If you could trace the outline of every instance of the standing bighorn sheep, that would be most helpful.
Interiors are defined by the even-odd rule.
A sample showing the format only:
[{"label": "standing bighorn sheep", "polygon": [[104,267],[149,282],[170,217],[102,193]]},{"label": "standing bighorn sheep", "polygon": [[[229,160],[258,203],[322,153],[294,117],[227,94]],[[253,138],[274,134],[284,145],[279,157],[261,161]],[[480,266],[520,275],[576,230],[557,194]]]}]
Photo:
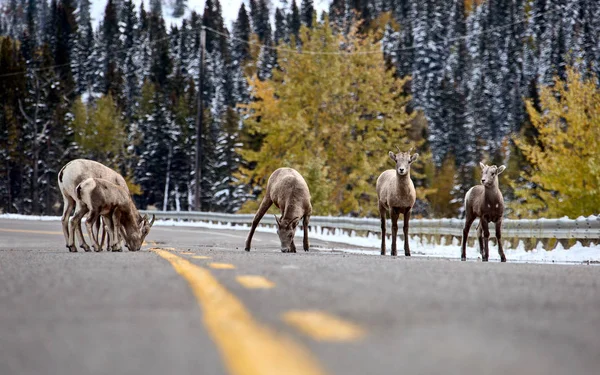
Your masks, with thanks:
[{"label": "standing bighorn sheep", "polygon": [[296,252],[296,248],[294,242],[294,237],[295,231],[300,219],[303,219],[303,227],[304,231],[303,244],[304,251],[309,251],[308,230],[308,226],[312,208],[310,201],[310,193],[307,185],[303,177],[295,170],[291,168],[279,168],[271,174],[268,181],[265,195],[253,220],[250,232],[246,241],[245,250],[250,251],[252,238],[256,228],[264,215],[272,204],[281,209],[281,218],[275,217],[277,225],[277,230],[281,243],[281,252]]},{"label": "standing bighorn sheep", "polygon": [[480,163],[482,171],[481,185],[474,186],[466,193],[465,200],[465,211],[466,215],[465,226],[463,230],[463,235],[461,253],[461,260],[466,261],[466,245],[470,228],[474,220],[479,216],[480,222],[477,228],[478,239],[482,261],[487,262],[489,255],[489,222],[495,222],[495,229],[498,247],[498,252],[502,262],[506,262],[506,258],[503,249],[501,239],[501,227],[503,216],[504,205],[503,196],[499,189],[498,182],[498,176],[507,168],[503,165],[497,168],[495,165],[489,166]]},{"label": "standing bighorn sheep", "polygon": [[405,256],[410,256],[409,239],[408,235],[409,221],[411,210],[416,200],[416,193],[413,182],[410,177],[410,165],[419,157],[418,153],[410,155],[412,149],[407,152],[402,152],[398,149],[399,153],[395,154],[389,150],[389,156],[396,164],[395,169],[385,170],[379,177],[376,184],[381,222],[381,255],[385,255],[386,251],[385,243],[386,233],[386,212],[389,211],[392,223],[392,241],[391,256],[397,256],[397,247],[396,243],[398,227],[398,223],[399,214],[403,212],[404,220],[403,232],[404,234],[404,246]]},{"label": "standing bighorn sheep", "polygon": [[130,251],[139,251],[144,240],[154,222],[155,216],[150,223],[146,215],[140,220],[140,215],[131,198],[128,191],[104,179],[88,178],[79,184],[76,189],[77,204],[84,211],[89,212],[86,221],[86,225],[94,243],[95,251],[100,251],[101,249],[96,236],[92,235],[92,225],[98,220],[100,216],[112,218],[106,222],[113,224],[109,226],[108,232],[111,240],[118,243],[119,234],[122,234],[127,246]]},{"label": "standing bighorn sheep", "polygon": [[[80,246],[86,251],[90,251],[90,248],[85,241],[81,227],[81,220],[86,212],[76,211],[69,226],[69,218],[76,205],[76,189],[79,184],[88,178],[101,178],[110,181],[128,191],[127,185],[124,178],[118,173],[100,163],[91,160],[83,159],[75,159],[66,164],[60,171],[58,175],[58,185],[63,197],[64,205],[62,219],[61,217],[63,231],[69,252],[77,252],[74,240],[74,235],[77,235]],[[106,223],[110,226],[110,223]]]}]

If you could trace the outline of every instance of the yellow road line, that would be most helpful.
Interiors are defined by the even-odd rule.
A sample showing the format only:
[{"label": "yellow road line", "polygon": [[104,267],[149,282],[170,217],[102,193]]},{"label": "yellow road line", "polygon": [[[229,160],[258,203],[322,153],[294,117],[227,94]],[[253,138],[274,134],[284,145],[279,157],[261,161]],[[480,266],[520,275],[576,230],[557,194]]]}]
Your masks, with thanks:
[{"label": "yellow road line", "polygon": [[211,257],[209,256],[195,255],[197,256],[193,256],[190,258],[197,259],[211,259]]},{"label": "yellow road line", "polygon": [[337,341],[341,342],[358,340],[365,335],[365,331],[360,327],[353,323],[348,322],[327,313],[312,310],[306,311],[293,310],[286,313],[282,317],[285,322],[318,341]]},{"label": "yellow road line", "polygon": [[195,254],[193,252],[180,252],[180,254],[188,255]]},{"label": "yellow road line", "polygon": [[255,275],[242,275],[236,277],[236,280],[243,286],[250,289],[267,289],[272,288],[276,285],[274,283],[264,277]]},{"label": "yellow road line", "polygon": [[235,269],[235,266],[231,264],[225,263],[209,263],[209,267],[215,269]]},{"label": "yellow road line", "polygon": [[207,269],[199,267],[180,257],[164,250],[154,249],[156,253],[170,262],[174,268],[189,284],[204,314],[203,319],[204,324],[212,338],[216,342],[227,368],[232,375],[315,375],[324,374],[318,363],[313,359],[309,352],[289,338],[278,334],[270,329],[257,323],[240,301],[217,281]]}]

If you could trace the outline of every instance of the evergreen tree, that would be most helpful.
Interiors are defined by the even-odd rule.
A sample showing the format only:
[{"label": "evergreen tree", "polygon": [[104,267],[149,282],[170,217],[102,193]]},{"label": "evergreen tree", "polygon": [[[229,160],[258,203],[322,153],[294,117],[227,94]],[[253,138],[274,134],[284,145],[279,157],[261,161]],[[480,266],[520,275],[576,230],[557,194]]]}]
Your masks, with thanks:
[{"label": "evergreen tree", "polygon": [[91,57],[93,52],[94,44],[94,35],[91,23],[90,8],[90,0],[80,0],[79,9],[77,16],[78,29],[74,47],[74,57],[72,66],[77,87],[77,94],[91,90],[94,71],[94,62]]},{"label": "evergreen tree", "polygon": [[173,14],[172,12],[173,17],[178,18],[182,17],[184,15],[186,7],[187,7],[187,0],[175,0],[173,6]]},{"label": "evergreen tree", "polygon": [[277,46],[281,41],[289,43],[289,33],[284,12],[280,8],[276,8],[275,15],[275,23],[274,42]]},{"label": "evergreen tree", "polygon": [[296,0],[292,0],[290,13],[288,15],[288,20],[289,30],[291,35],[295,35],[297,40],[298,40],[300,28],[301,26],[301,19],[299,10],[296,3]]},{"label": "evergreen tree", "polygon": [[313,26],[313,18],[315,11],[313,0],[302,0],[301,5],[301,9],[300,16],[302,24],[310,28],[311,27]]}]

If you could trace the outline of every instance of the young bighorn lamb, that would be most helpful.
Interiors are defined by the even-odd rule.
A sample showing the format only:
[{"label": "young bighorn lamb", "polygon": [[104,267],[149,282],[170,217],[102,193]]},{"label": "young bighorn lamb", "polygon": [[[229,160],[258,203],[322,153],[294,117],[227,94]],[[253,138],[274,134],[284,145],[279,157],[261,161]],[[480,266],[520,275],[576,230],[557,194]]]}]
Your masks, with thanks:
[{"label": "young bighorn lamb", "polygon": [[[63,196],[64,205],[63,209],[62,222],[63,230],[69,251],[73,252],[77,251],[74,241],[73,233],[70,233],[69,222],[69,217],[73,209],[76,205],[76,192],[75,190],[79,183],[88,178],[103,178],[108,180],[127,190],[127,185],[123,177],[115,171],[95,161],[84,159],[75,159],[64,166],[58,174],[58,180],[59,188]],[[81,220],[85,213],[76,210],[71,225],[77,236],[81,247],[86,251],[90,251],[90,247],[85,242],[81,228]],[[117,252],[120,248],[120,243],[113,243],[111,248]],[[100,226],[99,219],[95,224],[98,233]],[[110,221],[110,217],[104,217],[105,220]],[[112,224],[108,221],[106,224],[110,227]],[[72,242],[69,242],[69,238],[73,238]],[[93,231],[90,235],[94,235]],[[108,248],[110,251],[110,243]]]},{"label": "young bighorn lamb", "polygon": [[[79,184],[76,189],[77,205],[82,205],[89,212],[86,220],[86,224],[89,233],[92,233],[92,226],[98,219],[100,215],[107,217],[111,217],[112,227],[108,227],[109,239],[117,241],[121,233],[130,251],[139,251],[143,242],[154,222],[155,216],[150,223],[145,215],[140,222],[140,215],[131,198],[128,191],[109,181],[103,179],[89,178]],[[100,246],[96,236],[92,236],[95,250],[99,252]]]},{"label": "young bighorn lamb", "polygon": [[308,226],[312,208],[310,201],[310,194],[308,186],[300,173],[291,168],[280,168],[273,172],[268,181],[265,195],[253,220],[250,232],[246,241],[245,250],[250,251],[252,238],[256,228],[262,218],[272,204],[281,209],[282,214],[280,218],[275,217],[278,229],[277,230],[281,243],[281,252],[296,252],[296,248],[294,242],[294,236],[297,225],[300,219],[303,219],[304,236],[303,239],[303,247],[305,251],[309,251],[308,230]]},{"label": "young bighorn lamb", "polygon": [[416,193],[413,182],[410,177],[410,165],[419,157],[418,153],[410,155],[412,149],[407,152],[402,152],[398,149],[399,153],[395,154],[389,150],[389,156],[396,164],[395,169],[386,170],[381,174],[377,180],[376,187],[378,198],[381,221],[381,255],[385,255],[386,251],[385,243],[386,233],[386,212],[389,211],[390,216],[392,223],[392,241],[391,256],[397,256],[397,247],[396,242],[397,238],[399,213],[403,213],[404,219],[403,234],[404,232],[404,246],[405,256],[410,256],[409,239],[408,235],[409,221],[411,210],[416,200]]},{"label": "young bighorn lamb", "polygon": [[465,207],[466,217],[461,250],[461,260],[466,261],[466,245],[470,228],[474,220],[479,216],[480,222],[477,228],[478,239],[482,261],[487,262],[489,257],[489,222],[495,222],[495,229],[498,246],[498,252],[502,262],[506,262],[506,258],[503,249],[501,239],[501,228],[503,216],[504,205],[503,196],[499,189],[498,182],[498,176],[507,168],[503,165],[499,167],[494,165],[490,166],[480,163],[482,171],[481,185],[477,185],[473,187],[466,193],[465,200]]},{"label": "young bighorn lamb", "polygon": [[[86,212],[76,211],[71,222],[71,230],[69,227],[69,217],[76,205],[76,187],[83,181],[88,178],[102,178],[114,183],[129,192],[124,178],[118,173],[100,163],[91,160],[83,159],[75,159],[66,164],[60,171],[58,175],[58,185],[63,197],[64,205],[62,219],[61,217],[63,231],[69,252],[78,252],[74,242],[74,234],[76,233],[81,247],[86,251],[90,251],[90,248],[85,241],[83,235],[81,227],[81,220]],[[113,243],[113,249],[116,251],[119,245]],[[68,240],[73,237],[72,241]],[[110,226],[110,223],[106,223]]]}]

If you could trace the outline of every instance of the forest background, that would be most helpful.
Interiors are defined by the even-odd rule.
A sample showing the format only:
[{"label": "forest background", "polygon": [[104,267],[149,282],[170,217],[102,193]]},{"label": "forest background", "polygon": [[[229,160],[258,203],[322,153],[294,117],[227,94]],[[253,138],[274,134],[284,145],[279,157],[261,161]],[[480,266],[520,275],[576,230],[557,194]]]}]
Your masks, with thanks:
[{"label": "forest background", "polygon": [[[412,148],[421,155],[411,172],[419,194],[413,217],[461,217],[464,194],[480,178],[479,162],[508,166],[499,183],[508,203],[507,217],[553,217],[597,214],[600,208],[600,102],[600,2],[576,0],[333,0],[328,11],[317,15],[312,0],[280,1],[275,8],[266,0],[244,1],[230,29],[225,26],[220,0],[206,0],[203,14],[188,11],[186,0],[159,1],[107,0],[103,17],[93,28],[89,0],[4,0],[0,2],[0,212],[29,214],[59,214],[63,202],[55,180],[62,165],[75,158],[91,158],[116,169],[126,177],[138,207],[171,210],[193,210],[198,99],[203,103],[201,138],[201,211],[252,212],[271,172],[282,165],[296,168],[305,176],[313,196],[314,215],[372,216],[376,213],[375,178],[392,165],[387,151]],[[203,26],[206,33],[204,73],[200,83],[200,33]],[[178,21],[167,26],[165,18]]]}]

